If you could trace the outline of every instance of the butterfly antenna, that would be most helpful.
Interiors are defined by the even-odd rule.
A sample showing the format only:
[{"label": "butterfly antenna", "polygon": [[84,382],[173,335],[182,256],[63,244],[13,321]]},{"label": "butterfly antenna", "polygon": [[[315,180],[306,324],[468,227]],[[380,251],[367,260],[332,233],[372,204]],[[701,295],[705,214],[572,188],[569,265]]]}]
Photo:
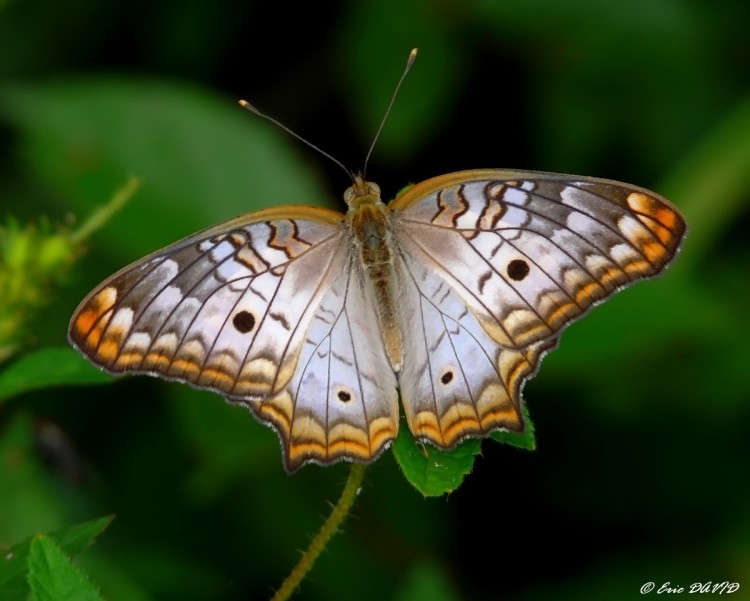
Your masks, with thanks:
[{"label": "butterfly antenna", "polygon": [[401,86],[406,76],[410,70],[417,56],[418,48],[413,48],[408,57],[406,65],[393,93],[390,102],[374,137],[364,162],[363,173],[363,179],[366,174],[368,163],[376,143],[381,133],[385,123],[390,113]]},{"label": "butterfly antenna", "polygon": [[346,172],[348,177],[354,180],[353,172],[346,168],[344,164],[331,155],[301,136],[279,121],[267,115],[242,98],[239,102],[240,106],[260,117],[274,124],[290,135],[302,142],[330,160]]}]

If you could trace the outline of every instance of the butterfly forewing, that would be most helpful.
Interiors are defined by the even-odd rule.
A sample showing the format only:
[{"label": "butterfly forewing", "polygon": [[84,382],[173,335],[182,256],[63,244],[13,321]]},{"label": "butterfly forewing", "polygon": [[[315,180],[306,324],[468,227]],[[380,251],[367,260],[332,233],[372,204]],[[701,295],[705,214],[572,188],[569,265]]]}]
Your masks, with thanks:
[{"label": "butterfly forewing", "polygon": [[[337,275],[342,257],[340,215],[321,210],[305,220],[303,211],[295,210],[296,219],[279,211],[263,212],[228,222],[172,245],[120,271],[97,288],[79,306],[70,322],[69,338],[90,360],[111,372],[131,372],[165,376],[232,395],[263,396],[281,389],[289,381],[310,320],[332,277]],[[309,292],[306,297],[295,294],[301,287]]]},{"label": "butterfly forewing", "polygon": [[398,211],[397,225],[405,250],[438,271],[454,288],[491,337],[501,346],[521,349],[530,344],[551,337],[594,304],[632,281],[658,274],[676,253],[685,228],[681,215],[665,200],[643,189],[607,180],[531,172],[486,171],[464,172],[430,180],[409,189],[390,205]]}]

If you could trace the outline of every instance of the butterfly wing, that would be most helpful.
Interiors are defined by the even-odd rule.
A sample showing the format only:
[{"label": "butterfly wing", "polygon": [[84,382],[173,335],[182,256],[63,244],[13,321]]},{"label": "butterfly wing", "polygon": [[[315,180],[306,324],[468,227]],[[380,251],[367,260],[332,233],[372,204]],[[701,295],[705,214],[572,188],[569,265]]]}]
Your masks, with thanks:
[{"label": "butterfly wing", "polygon": [[402,327],[410,327],[404,341],[404,366],[399,378],[401,396],[410,430],[420,439],[428,441],[447,449],[469,435],[481,435],[500,428],[515,431],[523,430],[520,395],[523,382],[535,372],[540,356],[557,342],[555,338],[534,343],[521,350],[500,346],[487,333],[459,295],[439,274],[414,257],[405,255],[403,265]]},{"label": "butterfly wing", "polygon": [[[441,446],[449,446],[467,435],[487,432],[498,427],[521,428],[520,392],[523,381],[533,374],[544,352],[555,345],[560,331],[594,305],[633,281],[657,275],[676,254],[686,226],[678,211],[664,199],[644,189],[607,180],[533,172],[478,170],[451,174],[430,180],[408,189],[388,206],[394,211],[394,228],[412,284],[408,312],[415,315],[426,305],[422,346],[405,348],[404,372],[399,379],[408,413],[414,417],[416,435]],[[447,384],[440,379],[448,371],[452,376]]]},{"label": "butterfly wing", "polygon": [[[352,286],[349,251],[341,213],[305,207],[285,207],[254,213],[210,228],[153,254],[111,276],[84,299],[72,317],[68,334],[72,343],[94,363],[109,372],[147,374],[185,382],[225,395],[230,401],[246,403],[260,420],[270,423],[281,436],[288,470],[294,469],[309,459],[326,462],[342,457],[371,459],[396,432],[398,417],[394,374],[388,369],[381,375],[384,351],[373,329],[377,319],[359,286]],[[368,337],[369,351],[354,349],[350,328],[357,327]]]},{"label": "butterfly wing", "polygon": [[398,399],[395,376],[388,360],[380,332],[373,301],[354,256],[350,255],[348,263],[326,293],[316,310],[299,358],[298,366],[287,389],[281,394],[260,402],[243,402],[259,419],[270,422],[281,435],[286,467],[292,472],[308,461],[327,464],[342,458],[367,462],[376,458],[398,432]]},{"label": "butterfly wing", "polygon": [[283,209],[252,213],[201,232],[130,265],[106,280],[83,300],[70,320],[69,339],[90,360],[110,373],[138,373],[161,376],[235,396],[261,397],[282,389],[290,379],[310,320],[328,284],[342,263],[340,214],[320,209]]}]

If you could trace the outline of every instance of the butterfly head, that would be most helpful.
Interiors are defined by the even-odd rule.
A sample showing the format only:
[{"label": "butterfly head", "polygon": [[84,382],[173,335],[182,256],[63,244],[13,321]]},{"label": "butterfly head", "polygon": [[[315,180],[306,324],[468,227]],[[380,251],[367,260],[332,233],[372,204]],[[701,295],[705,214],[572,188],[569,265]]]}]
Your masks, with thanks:
[{"label": "butterfly head", "polygon": [[376,183],[366,181],[361,173],[352,174],[352,185],[344,193],[344,199],[348,206],[355,209],[365,205],[375,204],[379,202],[381,193],[380,188]]}]

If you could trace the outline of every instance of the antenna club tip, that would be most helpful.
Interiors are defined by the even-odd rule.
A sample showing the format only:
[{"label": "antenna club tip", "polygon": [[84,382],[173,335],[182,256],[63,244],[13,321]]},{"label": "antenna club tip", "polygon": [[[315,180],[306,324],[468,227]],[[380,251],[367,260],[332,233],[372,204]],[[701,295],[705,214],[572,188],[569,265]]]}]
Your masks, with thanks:
[{"label": "antenna club tip", "polygon": [[417,48],[413,48],[410,52],[407,60],[407,64],[405,68],[406,71],[409,71],[415,60],[417,56],[418,50]]},{"label": "antenna club tip", "polygon": [[247,101],[243,99],[239,99],[238,103],[241,107],[251,112],[259,115],[261,114],[256,107]]}]

